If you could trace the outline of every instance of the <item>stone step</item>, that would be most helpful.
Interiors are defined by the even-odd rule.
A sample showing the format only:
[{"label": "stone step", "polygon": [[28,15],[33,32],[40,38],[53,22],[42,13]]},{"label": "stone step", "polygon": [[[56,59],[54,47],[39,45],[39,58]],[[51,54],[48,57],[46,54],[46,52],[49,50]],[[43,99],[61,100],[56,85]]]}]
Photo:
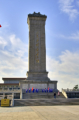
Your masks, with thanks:
[{"label": "stone step", "polygon": [[[26,93],[24,94],[23,95],[23,99],[34,99],[39,98],[37,99],[44,98],[54,98],[54,93]],[[63,94],[61,93],[60,92],[60,96],[56,95],[57,98],[65,98]]]},{"label": "stone step", "polygon": [[[40,95],[42,96],[24,96],[23,99],[30,99],[28,98],[33,99],[37,98],[35,99],[39,98],[37,99],[44,98],[55,98],[52,96],[47,95],[49,96],[44,96]],[[64,98],[66,97],[56,96],[56,98]]]},{"label": "stone step", "polygon": [[30,99],[18,100],[14,100],[14,106],[42,106],[55,105],[79,105],[79,99],[78,98],[74,99],[69,99],[61,98],[57,98],[55,99]]}]

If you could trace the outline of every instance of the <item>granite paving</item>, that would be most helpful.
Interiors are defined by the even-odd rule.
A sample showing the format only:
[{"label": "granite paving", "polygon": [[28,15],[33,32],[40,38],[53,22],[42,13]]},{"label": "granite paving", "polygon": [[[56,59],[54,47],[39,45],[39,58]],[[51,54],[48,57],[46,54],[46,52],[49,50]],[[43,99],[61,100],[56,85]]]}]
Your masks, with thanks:
[{"label": "granite paving", "polygon": [[31,106],[15,107],[0,107],[0,120],[79,120],[79,105],[68,106],[62,105],[64,106]]}]

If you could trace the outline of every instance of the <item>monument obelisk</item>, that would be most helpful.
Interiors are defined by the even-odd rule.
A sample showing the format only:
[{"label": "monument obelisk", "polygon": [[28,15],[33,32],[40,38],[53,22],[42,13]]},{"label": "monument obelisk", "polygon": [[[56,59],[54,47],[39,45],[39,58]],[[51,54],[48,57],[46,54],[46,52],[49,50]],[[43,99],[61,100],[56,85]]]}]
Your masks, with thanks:
[{"label": "monument obelisk", "polygon": [[45,15],[40,14],[40,12],[36,13],[35,12],[32,14],[28,14],[27,22],[29,27],[29,51],[28,64],[27,79],[23,81],[24,80],[20,81],[20,85],[22,89],[27,89],[32,88],[32,87],[36,89],[36,88],[41,89],[45,89],[45,88],[47,89],[48,87],[53,89],[57,89],[57,81],[52,80],[52,82],[48,77],[48,72],[46,70],[46,52],[45,37],[45,23],[47,16]]},{"label": "monument obelisk", "polygon": [[27,21],[29,28],[29,56],[28,65],[29,63],[28,67],[29,67],[27,74],[27,79],[30,80],[43,80],[48,81],[49,79],[47,76],[48,72],[46,70],[46,52],[45,37],[45,23],[47,16],[43,15],[39,14],[41,13],[36,13],[34,12],[33,14],[29,14],[28,17]]}]

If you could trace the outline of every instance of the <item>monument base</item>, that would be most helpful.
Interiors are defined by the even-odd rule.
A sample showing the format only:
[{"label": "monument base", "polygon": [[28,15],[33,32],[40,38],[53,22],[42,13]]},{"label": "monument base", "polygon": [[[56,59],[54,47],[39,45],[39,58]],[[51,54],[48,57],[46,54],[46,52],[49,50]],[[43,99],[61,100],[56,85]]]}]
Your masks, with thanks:
[{"label": "monument base", "polygon": [[24,81],[20,81],[20,83],[19,83],[21,88],[24,89],[30,89],[28,88],[32,89],[32,87],[35,89],[46,89],[44,88],[48,89],[48,87],[51,89],[57,89],[57,81],[52,81],[38,80],[22,80]]},{"label": "monument base", "polygon": [[46,72],[30,72],[28,71],[26,75],[27,75],[27,80],[35,81],[35,79],[37,83],[38,79],[40,81],[49,81],[51,80],[47,77],[48,73],[49,72],[44,71]]}]

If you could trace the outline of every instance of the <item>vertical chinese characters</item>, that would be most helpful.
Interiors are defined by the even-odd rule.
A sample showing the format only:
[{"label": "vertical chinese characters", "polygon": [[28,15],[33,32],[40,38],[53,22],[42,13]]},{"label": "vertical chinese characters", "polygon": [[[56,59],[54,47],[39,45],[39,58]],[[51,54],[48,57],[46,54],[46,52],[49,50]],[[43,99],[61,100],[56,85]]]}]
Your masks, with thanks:
[{"label": "vertical chinese characters", "polygon": [[39,41],[38,32],[36,35],[36,63],[39,63]]}]

